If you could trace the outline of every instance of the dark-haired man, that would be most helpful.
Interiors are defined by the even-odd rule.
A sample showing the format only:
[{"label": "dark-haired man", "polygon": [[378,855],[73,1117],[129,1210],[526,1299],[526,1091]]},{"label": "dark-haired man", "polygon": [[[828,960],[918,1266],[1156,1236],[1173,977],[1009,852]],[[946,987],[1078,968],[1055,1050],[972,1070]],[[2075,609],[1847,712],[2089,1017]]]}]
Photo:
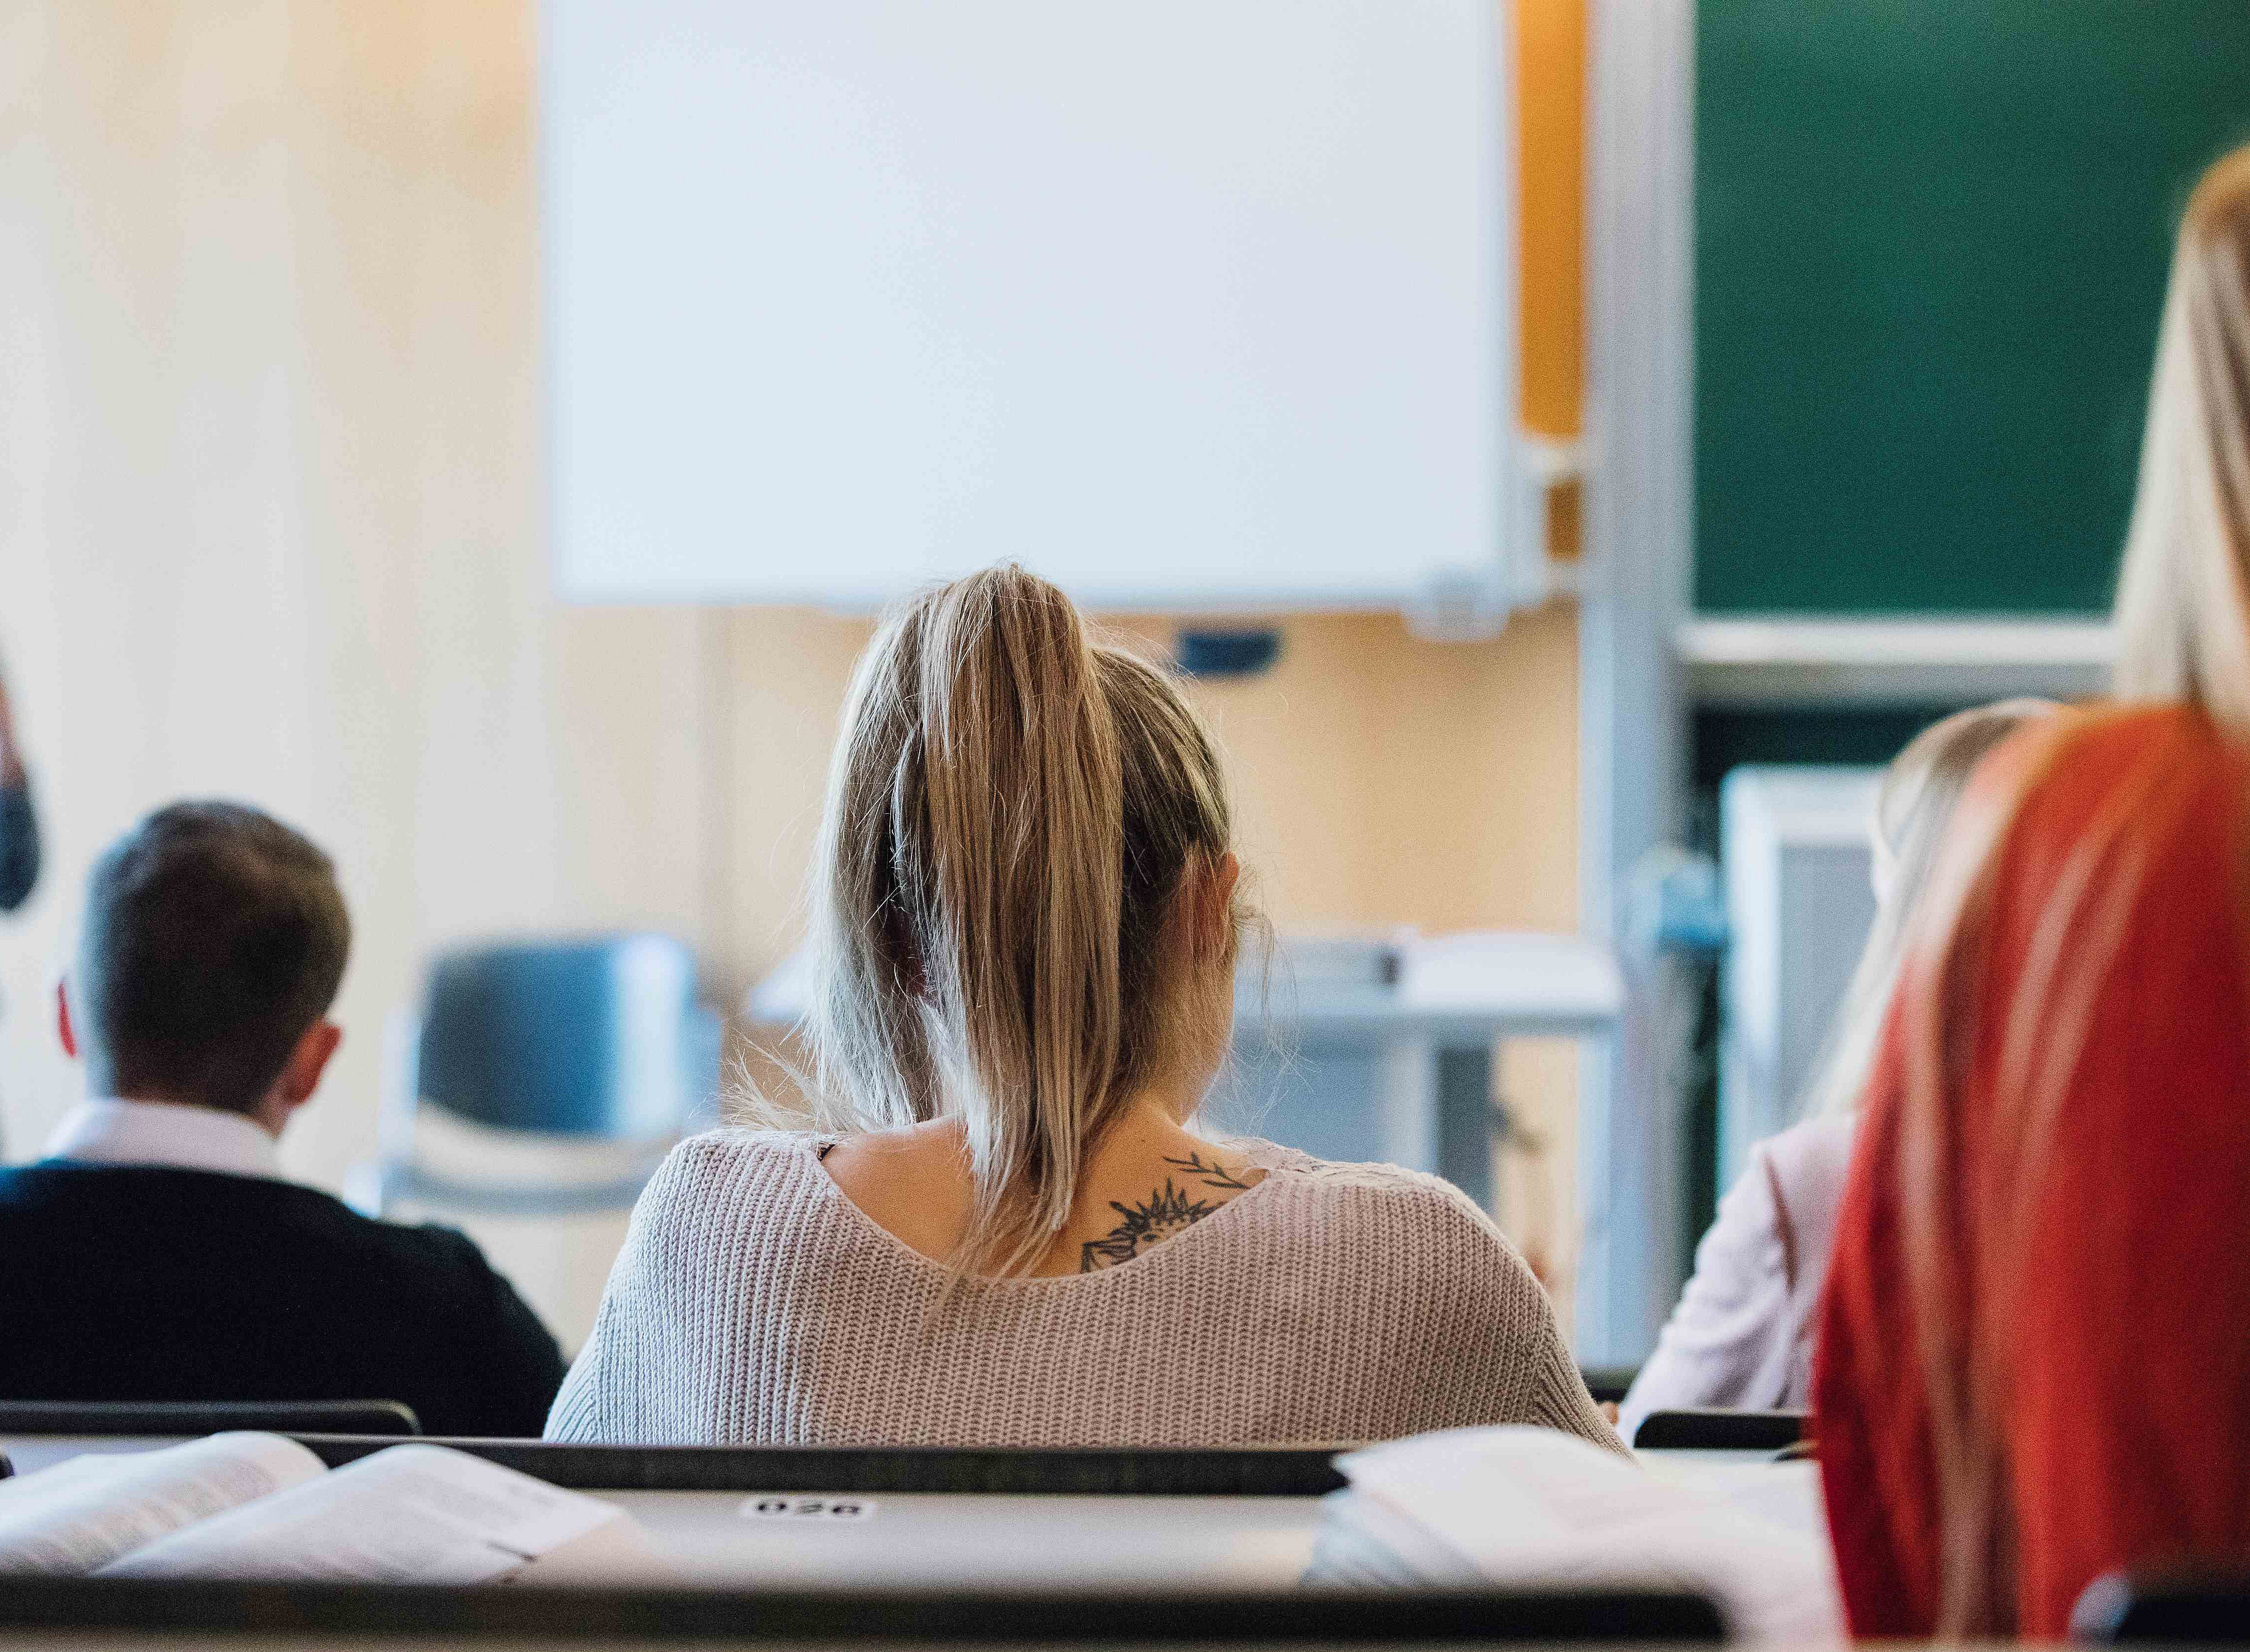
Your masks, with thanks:
[{"label": "dark-haired man", "polygon": [[290,1116],[312,1097],[342,1034],[328,1016],[349,952],[349,923],[328,857],[296,831],[253,809],[226,802],[182,802],[154,812],[106,851],[89,878],[79,953],[57,1002],[61,1041],[85,1064],[89,1099],[61,1122],[43,1161],[0,1172],[0,1398],[85,1401],[401,1400],[432,1434],[537,1435],[564,1369],[554,1339],[469,1240],[452,1229],[378,1223],[280,1174],[276,1143]]}]

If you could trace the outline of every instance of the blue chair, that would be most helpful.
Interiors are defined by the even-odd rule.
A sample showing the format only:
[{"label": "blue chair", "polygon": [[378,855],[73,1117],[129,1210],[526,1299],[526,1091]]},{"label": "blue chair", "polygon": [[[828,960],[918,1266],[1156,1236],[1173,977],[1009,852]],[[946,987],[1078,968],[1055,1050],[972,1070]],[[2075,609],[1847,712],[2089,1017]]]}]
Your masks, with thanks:
[{"label": "blue chair", "polygon": [[[637,933],[569,941],[477,946],[442,954],[431,964],[421,1009],[394,1021],[392,1073],[383,1097],[378,1160],[355,1170],[346,1187],[349,1203],[374,1216],[405,1201],[476,1214],[550,1216],[629,1208],[672,1144],[715,1119],[722,1032],[720,1017],[699,1000],[694,955],[672,936]],[[634,1149],[627,1174],[576,1182],[486,1181],[427,1167],[416,1153],[416,1119],[424,1106],[489,1130]]]}]

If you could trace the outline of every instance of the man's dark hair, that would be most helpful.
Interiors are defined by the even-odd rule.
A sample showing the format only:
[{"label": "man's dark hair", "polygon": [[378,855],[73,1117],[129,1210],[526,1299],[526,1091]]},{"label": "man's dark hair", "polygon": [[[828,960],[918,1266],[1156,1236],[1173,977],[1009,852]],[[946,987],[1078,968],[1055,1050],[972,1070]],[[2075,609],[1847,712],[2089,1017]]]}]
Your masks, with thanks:
[{"label": "man's dark hair", "polygon": [[89,878],[72,1002],[93,1087],[97,1093],[170,1099],[242,1112],[252,1110],[281,1074],[299,1039],[333,1004],[349,947],[349,921],[329,857],[300,834],[253,808],[224,802],[180,802],[153,812],[102,854]]}]

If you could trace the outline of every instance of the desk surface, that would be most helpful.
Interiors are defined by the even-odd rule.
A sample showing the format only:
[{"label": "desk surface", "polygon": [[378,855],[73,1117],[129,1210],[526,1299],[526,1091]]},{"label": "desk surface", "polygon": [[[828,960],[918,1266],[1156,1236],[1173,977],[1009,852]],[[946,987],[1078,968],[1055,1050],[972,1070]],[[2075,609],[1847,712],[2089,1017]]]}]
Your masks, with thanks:
[{"label": "desk surface", "polygon": [[1035,1580],[1042,1587],[1088,1590],[1240,1591],[1292,1588],[1307,1566],[1322,1508],[1319,1498],[1017,1496],[908,1494],[851,1499],[861,1518],[754,1514],[759,1504],[793,1500],[713,1492],[611,1492],[597,1494],[631,1511],[659,1552],[693,1579],[759,1587],[1004,1589]]},{"label": "desk surface", "polygon": [[[874,1495],[850,1499],[866,1512],[859,1518],[753,1513],[763,1498],[753,1492],[601,1491],[593,1494],[629,1509],[659,1551],[692,1579],[746,1587],[1004,1589],[1025,1585],[1097,1592],[1148,1587],[1199,1592],[1290,1589],[1306,1569],[1322,1511],[1321,1498],[1275,1497]],[[1685,1452],[1643,1455],[1652,1473],[1675,1481],[1740,1471],[1756,1455]]]},{"label": "desk surface", "polygon": [[[626,1509],[690,1588],[651,1604],[569,1591],[572,1604],[517,1613],[487,1592],[406,1591],[372,1604],[331,1601],[362,1652],[375,1652],[374,1624],[406,1647],[473,1638],[498,1647],[746,1642],[832,1648],[911,1640],[952,1645],[1099,1641],[1109,1644],[1490,1642],[1535,1643],[1562,1633],[1613,1643],[1638,1636],[1715,1633],[1708,1607],[1679,1597],[1398,1594],[1307,1596],[1299,1587],[1322,1512],[1320,1497],[849,1492],[818,1496],[796,1484],[785,1491],[589,1490]],[[166,1652],[244,1646],[245,1631],[262,1652],[331,1642],[303,1633],[324,1621],[312,1603],[100,1598],[41,1602],[0,1594],[0,1648],[32,1635],[42,1647],[154,1647],[151,1627],[167,1623]],[[14,1437],[0,1442],[31,1466],[87,1452],[155,1449],[165,1441]],[[1679,1453],[1650,1459],[1652,1471],[1674,1479],[1741,1470],[1731,1454]],[[182,1586],[183,1590],[277,1594],[274,1586]]]},{"label": "desk surface", "polygon": [[[989,1495],[951,1493],[851,1493],[840,1485],[858,1516],[756,1514],[763,1492],[590,1490],[590,1494],[629,1509],[659,1552],[694,1580],[763,1588],[1005,1588],[1033,1580],[1048,1587],[1239,1590],[1293,1587],[1308,1559],[1322,1503],[1316,1497]],[[164,1439],[10,1436],[0,1443],[24,1474],[90,1452],[141,1451],[178,1442]],[[811,1500],[800,1487],[777,1487],[795,1510]]]},{"label": "desk surface", "polygon": [[[1171,1592],[1237,1592],[1293,1588],[1308,1564],[1322,1504],[1317,1496],[1115,1496],[857,1492],[840,1485],[825,1496],[798,1484],[765,1490],[636,1490],[589,1488],[590,1493],[630,1510],[658,1552],[698,1583],[770,1589],[1005,1589],[1027,1586],[1098,1593],[1159,1587]],[[87,1452],[143,1451],[177,1442],[162,1439],[10,1436],[0,1442],[24,1474]],[[1652,1472],[1675,1480],[1740,1468],[1743,1453],[1642,1453]],[[801,1512],[809,1503],[850,1502],[854,1513]],[[778,1502],[784,1507],[760,1513],[759,1504]]]}]

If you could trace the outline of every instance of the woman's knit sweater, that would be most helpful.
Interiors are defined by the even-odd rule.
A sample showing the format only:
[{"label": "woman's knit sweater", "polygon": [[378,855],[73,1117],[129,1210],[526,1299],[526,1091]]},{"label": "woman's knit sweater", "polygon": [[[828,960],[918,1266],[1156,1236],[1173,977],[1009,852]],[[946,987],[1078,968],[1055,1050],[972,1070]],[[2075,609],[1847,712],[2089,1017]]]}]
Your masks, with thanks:
[{"label": "woman's knit sweater", "polygon": [[1326,1163],[1260,1140],[1231,1142],[1231,1154],[1267,1172],[1264,1179],[1196,1224],[1123,1264],[1084,1275],[970,1281],[947,1297],[948,1270],[908,1248],[851,1203],[818,1160],[824,1137],[723,1129],[689,1140],[674,1152],[640,1199],[589,1340],[549,1416],[548,1438],[575,1442],[1004,1446],[1184,1446],[1369,1441],[1464,1424],[1540,1423],[1616,1448],[1563,1343],[1549,1298],[1512,1246],[1482,1212],[1445,1181],[1390,1167]]}]

